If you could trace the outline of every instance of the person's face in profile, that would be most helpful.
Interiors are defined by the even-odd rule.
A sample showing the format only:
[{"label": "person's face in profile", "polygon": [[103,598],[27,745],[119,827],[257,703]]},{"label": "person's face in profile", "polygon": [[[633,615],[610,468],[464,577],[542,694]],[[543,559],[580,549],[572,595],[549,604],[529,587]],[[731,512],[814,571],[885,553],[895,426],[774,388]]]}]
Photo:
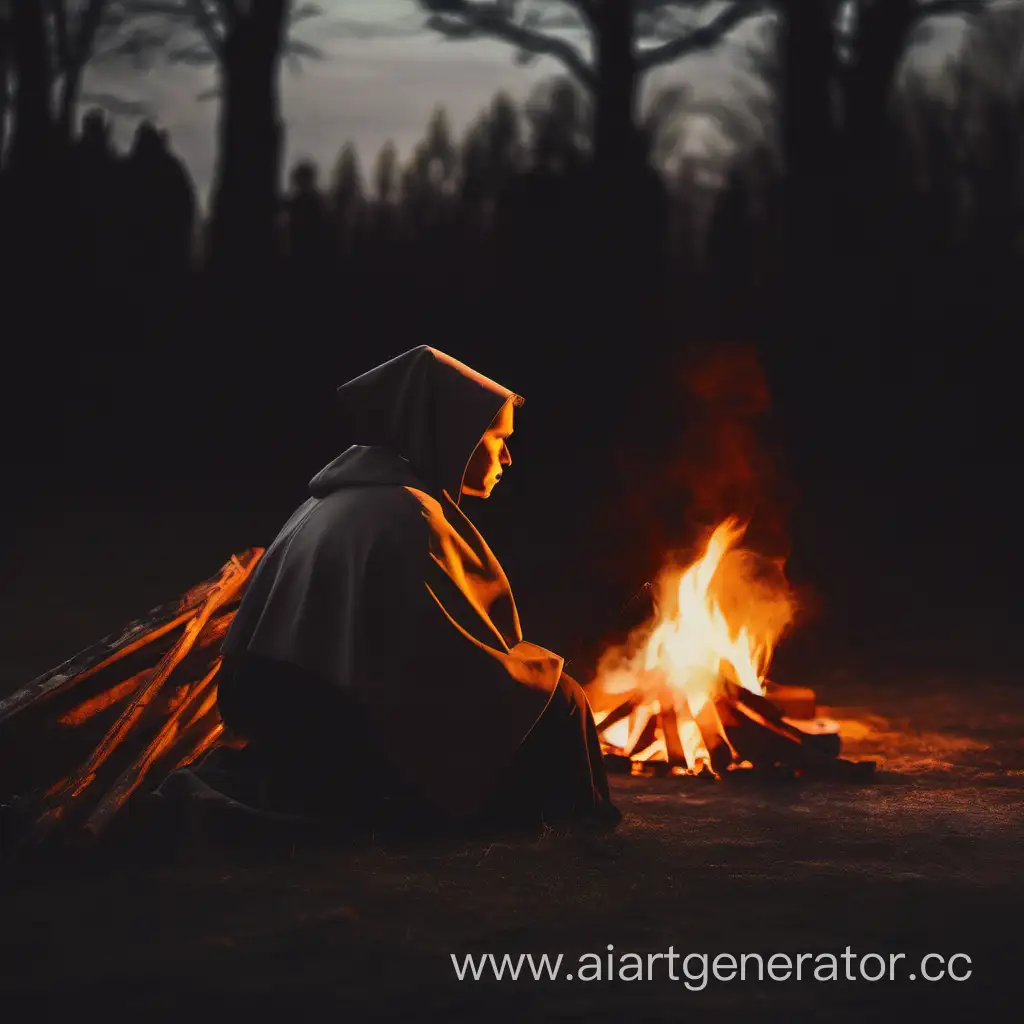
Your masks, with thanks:
[{"label": "person's face in profile", "polygon": [[511,465],[512,460],[506,442],[513,432],[513,403],[510,401],[505,404],[492,422],[469,460],[463,482],[462,494],[474,497],[488,498],[505,468]]}]

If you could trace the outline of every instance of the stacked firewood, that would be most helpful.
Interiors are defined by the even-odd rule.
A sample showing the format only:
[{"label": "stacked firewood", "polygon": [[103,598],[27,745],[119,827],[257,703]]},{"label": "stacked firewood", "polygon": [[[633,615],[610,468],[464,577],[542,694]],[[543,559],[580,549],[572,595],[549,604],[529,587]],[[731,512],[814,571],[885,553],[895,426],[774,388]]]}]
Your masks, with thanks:
[{"label": "stacked firewood", "polygon": [[[799,724],[787,715],[787,704],[813,704],[813,692],[792,688],[775,688],[774,699],[753,692],[724,676],[713,694],[701,704],[695,716],[667,687],[654,702],[647,690],[626,694],[615,704],[599,713],[598,731],[604,745],[606,766],[613,772],[700,775],[710,778],[737,777],[806,777],[866,781],[874,776],[875,762],[854,762],[839,757],[840,739],[835,729],[819,730],[810,720]],[[683,736],[686,729],[699,737],[707,758],[697,767],[688,762],[684,748]],[[615,745],[607,739],[610,728],[629,719],[627,738],[622,745]],[[642,755],[655,746],[663,756],[644,760]]]},{"label": "stacked firewood", "polygon": [[19,818],[32,822],[20,840],[28,845],[58,838],[97,839],[132,796],[156,785],[171,772],[192,763],[217,746],[229,741],[216,709],[216,679],[221,662],[220,647],[251,574],[264,550],[255,547],[232,557],[217,574],[174,601],[158,607],[0,701],[0,801],[17,808]]}]

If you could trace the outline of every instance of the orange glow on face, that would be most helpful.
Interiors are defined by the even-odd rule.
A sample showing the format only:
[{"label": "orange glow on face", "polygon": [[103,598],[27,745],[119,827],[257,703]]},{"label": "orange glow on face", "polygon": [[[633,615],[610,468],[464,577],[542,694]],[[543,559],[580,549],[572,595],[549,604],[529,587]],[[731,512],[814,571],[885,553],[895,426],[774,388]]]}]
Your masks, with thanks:
[{"label": "orange glow on face", "polygon": [[462,489],[464,495],[483,498],[488,498],[501,477],[504,469],[511,465],[512,461],[507,442],[513,431],[514,403],[510,401],[504,405],[490,425],[471,456],[465,472]]}]

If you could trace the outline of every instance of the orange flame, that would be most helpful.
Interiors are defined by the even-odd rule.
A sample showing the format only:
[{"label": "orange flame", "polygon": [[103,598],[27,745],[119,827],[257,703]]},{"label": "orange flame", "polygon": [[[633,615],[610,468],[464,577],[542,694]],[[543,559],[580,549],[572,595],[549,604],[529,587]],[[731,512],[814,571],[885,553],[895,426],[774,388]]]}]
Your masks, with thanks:
[{"label": "orange flame", "polygon": [[[615,704],[631,698],[635,705],[630,714],[608,724],[602,735],[606,748],[640,760],[680,760],[672,754],[681,748],[687,770],[700,771],[711,762],[697,721],[726,678],[755,693],[763,694],[766,675],[777,641],[793,621],[797,605],[780,563],[767,560],[740,546],[747,527],[732,517],[717,525],[699,558],[686,568],[668,567],[658,580],[654,617],[633,634],[624,646],[609,650],[601,660],[593,690],[599,727]],[[656,717],[660,731],[649,728]]]}]

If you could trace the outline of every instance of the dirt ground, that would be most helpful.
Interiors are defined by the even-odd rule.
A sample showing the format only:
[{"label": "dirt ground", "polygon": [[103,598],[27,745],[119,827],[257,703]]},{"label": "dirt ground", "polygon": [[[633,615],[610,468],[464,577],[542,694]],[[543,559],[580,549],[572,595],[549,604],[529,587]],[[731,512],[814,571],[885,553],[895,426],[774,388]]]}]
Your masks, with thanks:
[{"label": "dirt ground", "polygon": [[[682,779],[617,778],[613,784],[625,821],[606,836],[550,835],[523,841],[446,843],[412,848],[300,849],[258,858],[195,846],[160,865],[11,866],[0,884],[0,1002],[7,1020],[64,1018],[86,1011],[110,1020],[265,1019],[275,1013],[299,1020],[549,1020],[942,1021],[1015,1019],[1022,993],[1018,938],[1024,903],[1024,703],[1020,690],[1006,685],[920,681],[836,679],[819,690],[843,725],[848,756],[878,758],[882,769],[874,785],[705,783]],[[842,954],[849,946],[853,953],[905,954],[894,981],[841,980],[817,982],[806,965],[802,980],[757,980],[756,960],[747,960],[748,980],[687,981],[681,958],[689,953],[783,953]],[[450,954],[563,953],[562,974],[572,973],[582,952],[609,953],[678,952],[672,981],[665,959],[653,963],[653,980],[509,980],[457,981]],[[954,968],[968,979],[925,982],[917,968],[926,953],[967,953]],[[700,977],[701,961],[690,960],[689,974]]]}]

